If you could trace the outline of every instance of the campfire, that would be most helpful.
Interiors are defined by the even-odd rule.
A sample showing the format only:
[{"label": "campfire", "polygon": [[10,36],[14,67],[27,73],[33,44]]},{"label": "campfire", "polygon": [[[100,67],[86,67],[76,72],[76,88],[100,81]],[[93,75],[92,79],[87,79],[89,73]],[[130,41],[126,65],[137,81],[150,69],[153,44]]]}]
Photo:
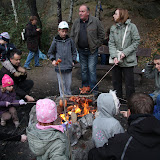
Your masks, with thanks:
[{"label": "campfire", "polygon": [[[78,96],[73,96],[69,97],[66,99],[65,100],[66,113],[66,118],[64,113],[60,114],[61,120],[62,118],[62,123],[64,123],[66,121],[70,121],[71,115],[73,112],[76,113],[77,117],[82,117],[90,113],[94,114],[96,112],[95,108],[92,104],[93,100],[89,98],[87,98],[84,96],[80,96],[76,95]],[[59,106],[62,107],[63,107],[63,103],[61,102],[62,100],[59,101]],[[72,104],[73,105],[68,105],[68,104]]]},{"label": "campfire", "polygon": [[[82,93],[86,95],[78,95],[66,96],[65,99],[60,99],[59,102],[59,107],[63,109],[65,105],[65,110],[67,111],[62,111],[62,113],[58,116],[60,116],[62,125],[67,125],[72,146],[76,144],[81,136],[82,135],[86,132],[88,127],[91,127],[94,119],[94,115],[96,111],[96,107],[94,105],[94,95],[90,94],[86,94],[90,89],[89,87],[82,87],[84,88],[80,88],[80,93]],[[64,113],[65,112],[67,113]]]}]

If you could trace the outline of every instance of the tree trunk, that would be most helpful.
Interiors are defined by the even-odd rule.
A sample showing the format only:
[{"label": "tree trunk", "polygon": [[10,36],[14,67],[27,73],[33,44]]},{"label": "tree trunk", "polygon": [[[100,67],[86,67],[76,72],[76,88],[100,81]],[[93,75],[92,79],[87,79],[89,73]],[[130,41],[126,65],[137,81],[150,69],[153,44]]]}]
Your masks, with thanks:
[{"label": "tree trunk", "polygon": [[38,23],[40,28],[42,29],[42,25],[39,15],[37,11],[36,0],[28,0],[28,4],[31,14],[31,16],[36,16],[38,19]]},{"label": "tree trunk", "polygon": [[98,0],[95,13],[95,17],[97,17],[100,21],[100,17],[101,7],[100,9],[101,5],[101,1],[99,0]]},{"label": "tree trunk", "polygon": [[72,19],[73,11],[74,0],[70,0],[70,11],[68,21],[69,25],[70,24],[72,23]]},{"label": "tree trunk", "polygon": [[18,18],[15,6],[14,0],[11,0],[13,10],[15,18],[15,22],[17,26],[18,23]]},{"label": "tree trunk", "polygon": [[58,24],[62,21],[61,5],[61,0],[57,0],[57,10]]}]

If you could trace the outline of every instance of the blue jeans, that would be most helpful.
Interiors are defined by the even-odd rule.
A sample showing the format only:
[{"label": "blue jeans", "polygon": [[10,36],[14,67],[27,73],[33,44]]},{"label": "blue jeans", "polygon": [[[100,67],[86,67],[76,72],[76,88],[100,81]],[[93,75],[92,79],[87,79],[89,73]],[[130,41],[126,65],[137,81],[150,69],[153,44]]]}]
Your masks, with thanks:
[{"label": "blue jeans", "polygon": [[103,54],[99,55],[101,56],[101,65],[104,65],[109,64],[109,54]]},{"label": "blue jeans", "polygon": [[[93,54],[88,50],[86,50],[80,49],[78,50],[80,58],[81,69],[82,83],[82,87],[85,86],[90,86],[91,89],[95,86],[97,81],[96,68],[97,63],[98,59],[98,48]],[[95,89],[96,91],[96,88]]]},{"label": "blue jeans", "polygon": [[29,53],[26,61],[24,65],[24,67],[27,67],[25,68],[29,67],[31,61],[34,56],[35,66],[39,66],[39,50],[36,52],[29,51]]}]

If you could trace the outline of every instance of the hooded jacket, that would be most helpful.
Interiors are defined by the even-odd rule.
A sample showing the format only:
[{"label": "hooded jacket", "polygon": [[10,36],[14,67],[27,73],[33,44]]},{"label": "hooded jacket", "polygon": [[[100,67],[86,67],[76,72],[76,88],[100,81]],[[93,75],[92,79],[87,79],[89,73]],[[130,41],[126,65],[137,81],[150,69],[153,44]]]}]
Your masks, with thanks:
[{"label": "hooded jacket", "polygon": [[[140,115],[136,114],[135,115],[131,115],[128,120],[129,122],[129,127],[126,133],[123,133],[115,135],[114,137],[109,139],[108,144],[105,144],[103,147],[96,149],[91,150],[89,154],[89,160],[121,160],[159,160],[160,158],[160,121],[155,118],[154,116],[150,115],[138,114]],[[127,144],[128,141],[128,146]],[[122,157],[123,154],[123,159]]]},{"label": "hooded jacket", "polygon": [[[114,58],[118,58],[117,50],[122,51],[125,55],[124,59],[123,57],[123,62],[119,63],[119,66],[122,67],[129,67],[136,66],[137,64],[137,60],[136,56],[137,48],[140,42],[140,38],[136,25],[132,23],[130,19],[129,19],[124,23],[126,24],[117,23],[111,27],[110,31],[109,40],[109,52],[112,59]],[[126,25],[128,25],[128,29],[126,35],[123,48],[122,47],[122,42],[126,27]]]},{"label": "hooded jacket", "polygon": [[[62,72],[69,71],[67,72],[72,71],[73,64],[71,63],[76,61],[76,54],[77,56],[75,45],[72,39],[68,36],[67,35],[65,39],[62,39],[58,34],[53,40],[49,50],[48,53],[49,59],[53,61],[54,60],[55,60],[61,59],[63,61],[59,64],[60,66],[60,68]],[[57,65],[55,68],[56,73],[57,72],[59,72],[59,69]]]},{"label": "hooded jacket", "polygon": [[155,79],[155,84],[156,90],[152,93],[153,95],[152,97],[154,101],[155,103],[156,101],[157,96],[160,94],[160,72],[158,72],[158,71],[155,67],[154,69],[154,65],[151,65],[147,63],[146,65],[144,74],[146,78],[151,79]]},{"label": "hooded jacket", "polygon": [[92,137],[92,138],[94,142],[96,147],[101,147],[106,143],[108,142],[108,139],[112,137],[116,134],[120,133],[124,133],[124,130],[118,120],[117,120],[113,117],[116,113],[116,108],[114,102],[114,100],[112,94],[108,93],[104,93],[100,95],[97,100],[97,107],[99,114],[93,122]]},{"label": "hooded jacket", "polygon": [[69,160],[69,152],[68,147],[69,149],[67,138],[64,133],[61,132],[53,128],[47,129],[45,130],[37,129],[35,122],[33,124],[28,127],[27,127],[26,131],[28,139],[29,145],[29,147],[33,153],[37,156],[37,160]]}]

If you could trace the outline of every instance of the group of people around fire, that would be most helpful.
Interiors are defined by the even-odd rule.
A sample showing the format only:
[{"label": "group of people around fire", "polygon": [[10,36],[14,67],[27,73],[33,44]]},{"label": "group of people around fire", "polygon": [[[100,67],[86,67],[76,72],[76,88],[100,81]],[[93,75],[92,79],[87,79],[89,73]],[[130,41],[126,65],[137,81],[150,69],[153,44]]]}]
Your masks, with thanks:
[{"label": "group of people around fire", "polygon": [[[160,55],[156,55],[152,62],[147,63],[145,70],[145,77],[155,79],[155,85],[157,89],[149,95],[141,93],[135,93],[134,80],[134,68],[137,64],[136,54],[137,48],[140,42],[140,38],[137,26],[130,21],[128,10],[117,8],[113,16],[115,24],[110,29],[108,42],[110,57],[110,61],[115,65],[112,71],[112,76],[113,90],[108,93],[102,93],[98,96],[97,103],[97,111],[98,113],[93,122],[92,131],[92,137],[95,147],[88,152],[88,160],[101,160],[106,159],[110,160],[127,159],[132,160],[151,159],[158,160],[160,156],[159,152],[160,148],[160,96]],[[79,56],[81,68],[82,87],[89,87],[93,90],[93,94],[97,95],[98,91],[98,87],[94,87],[97,83],[96,66],[98,59],[98,48],[103,44],[105,36],[103,25],[100,20],[90,14],[90,10],[88,6],[84,4],[79,7],[79,17],[74,22],[71,29],[70,36],[68,35],[69,29],[69,24],[65,21],[60,22],[58,26],[58,35],[55,36],[48,51],[48,56],[52,64],[55,68],[57,75],[60,97],[67,95],[71,95],[72,73],[72,68],[76,62],[77,52]],[[37,17],[31,15],[29,23],[26,25],[25,36],[29,53],[23,68],[20,64],[21,56],[22,52],[15,47],[15,45],[10,43],[10,37],[7,31],[0,34],[0,43],[1,61],[2,67],[0,71],[1,86],[0,95],[0,100],[1,126],[6,126],[8,120],[12,118],[15,127],[19,127],[19,120],[16,109],[18,105],[25,105],[29,102],[34,102],[35,100],[29,93],[34,84],[32,80],[28,80],[26,70],[31,70],[30,63],[33,57],[35,61],[35,67],[43,67],[39,62],[39,48],[41,29],[37,27]],[[36,156],[37,160],[65,160],[70,159],[69,142],[65,132],[64,127],[56,123],[57,115],[57,107],[55,102],[49,98],[39,99],[36,103],[36,117],[37,121],[29,124],[26,130],[27,136],[25,134],[14,136],[7,134],[0,134],[0,140],[20,141],[25,142],[28,138],[29,147]],[[119,99],[123,99],[122,82],[124,76],[128,111],[120,111],[123,116],[128,118],[128,130],[125,132],[119,121],[114,116],[119,113],[120,102]]]}]

